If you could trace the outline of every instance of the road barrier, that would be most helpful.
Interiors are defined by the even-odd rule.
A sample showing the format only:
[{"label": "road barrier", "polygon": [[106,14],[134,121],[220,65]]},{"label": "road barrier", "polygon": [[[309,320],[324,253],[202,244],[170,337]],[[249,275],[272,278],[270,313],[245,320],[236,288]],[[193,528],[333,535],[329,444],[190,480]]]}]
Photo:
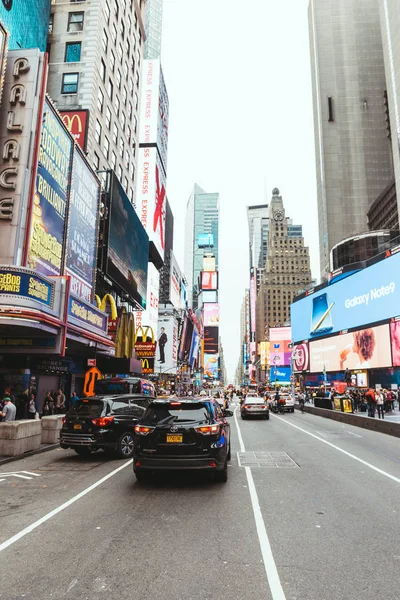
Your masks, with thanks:
[{"label": "road barrier", "polygon": [[41,439],[41,444],[54,444],[59,443],[60,439],[60,431],[62,427],[62,422],[64,415],[55,415],[53,416],[46,416],[41,419],[42,428]]},{"label": "road barrier", "polygon": [[18,456],[30,451],[37,450],[40,448],[42,435],[42,427],[41,420],[30,419],[32,420],[11,421],[0,423],[0,456]]}]

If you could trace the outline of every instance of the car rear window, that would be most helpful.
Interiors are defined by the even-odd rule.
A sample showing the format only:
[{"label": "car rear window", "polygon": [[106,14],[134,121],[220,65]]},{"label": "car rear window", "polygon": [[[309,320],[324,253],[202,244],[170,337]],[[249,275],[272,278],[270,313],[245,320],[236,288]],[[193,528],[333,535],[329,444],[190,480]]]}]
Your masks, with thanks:
[{"label": "car rear window", "polygon": [[75,412],[83,416],[100,416],[103,411],[105,406],[105,402],[100,400],[92,400],[88,401],[82,401],[72,410]]},{"label": "car rear window", "polygon": [[204,405],[183,403],[178,406],[166,404],[164,405],[153,405],[149,407],[144,416],[143,423],[150,425],[160,425],[164,423],[193,422],[210,422],[211,418],[208,408]]},{"label": "car rear window", "polygon": [[246,399],[246,404],[264,404],[264,400],[261,398],[257,398],[253,397],[253,398]]}]

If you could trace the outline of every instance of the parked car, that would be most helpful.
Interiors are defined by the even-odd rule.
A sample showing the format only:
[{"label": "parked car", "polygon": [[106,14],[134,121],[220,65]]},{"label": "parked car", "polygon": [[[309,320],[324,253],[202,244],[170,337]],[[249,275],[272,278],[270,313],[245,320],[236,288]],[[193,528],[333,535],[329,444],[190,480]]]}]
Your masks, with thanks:
[{"label": "parked car", "polygon": [[133,453],[134,426],[144,414],[152,399],[151,397],[140,394],[122,394],[116,395],[96,396],[83,399],[73,408],[67,411],[60,434],[60,444],[62,448],[70,448],[80,455],[87,455],[95,450],[102,449],[110,452],[122,458],[130,458]]},{"label": "parked car", "polygon": [[217,481],[226,482],[228,475],[227,463],[231,456],[230,435],[230,427],[226,417],[234,415],[231,411],[223,410],[217,401],[211,398],[198,397],[172,400],[164,400],[158,399],[151,402],[145,413],[135,427],[133,469],[138,481],[142,480],[146,474],[152,471],[202,470],[211,472]]},{"label": "parked car", "polygon": [[269,419],[269,408],[267,403],[263,397],[257,396],[247,397],[245,401],[241,406],[241,418],[245,419],[249,417],[256,417],[254,416],[262,417],[265,419]]}]

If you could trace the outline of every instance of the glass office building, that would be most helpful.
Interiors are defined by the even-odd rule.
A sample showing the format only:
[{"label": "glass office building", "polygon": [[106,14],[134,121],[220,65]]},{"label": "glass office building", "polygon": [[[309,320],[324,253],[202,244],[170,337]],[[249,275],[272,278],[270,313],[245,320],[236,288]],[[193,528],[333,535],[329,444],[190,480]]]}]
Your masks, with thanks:
[{"label": "glass office building", "polygon": [[145,30],[146,35],[145,48],[145,59],[155,59],[160,58],[161,51],[162,35],[163,0],[147,0]]},{"label": "glass office building", "polygon": [[46,51],[47,39],[49,28],[50,12],[51,0],[3,0],[0,3],[0,19],[7,29],[10,35],[9,42],[9,49],[19,49],[38,48],[42,51]]}]

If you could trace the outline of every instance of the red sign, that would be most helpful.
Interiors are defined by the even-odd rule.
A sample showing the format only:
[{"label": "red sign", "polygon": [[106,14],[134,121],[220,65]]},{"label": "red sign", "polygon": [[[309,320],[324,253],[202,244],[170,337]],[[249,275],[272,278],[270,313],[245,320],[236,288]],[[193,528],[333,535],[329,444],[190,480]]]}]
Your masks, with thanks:
[{"label": "red sign", "polygon": [[68,111],[59,111],[62,119],[68,130],[72,135],[77,143],[82,149],[82,150],[86,151],[86,144],[88,125],[88,110],[77,111],[73,110]]},{"label": "red sign", "polygon": [[156,352],[156,342],[136,342],[134,348],[136,353],[136,357],[139,358],[147,358],[154,357]]},{"label": "red sign", "polygon": [[87,359],[87,366],[92,367],[96,367],[96,359]]},{"label": "red sign", "polygon": [[209,271],[203,271],[201,275],[201,289],[204,290],[217,290],[218,288],[218,272],[214,271],[213,272]]}]

